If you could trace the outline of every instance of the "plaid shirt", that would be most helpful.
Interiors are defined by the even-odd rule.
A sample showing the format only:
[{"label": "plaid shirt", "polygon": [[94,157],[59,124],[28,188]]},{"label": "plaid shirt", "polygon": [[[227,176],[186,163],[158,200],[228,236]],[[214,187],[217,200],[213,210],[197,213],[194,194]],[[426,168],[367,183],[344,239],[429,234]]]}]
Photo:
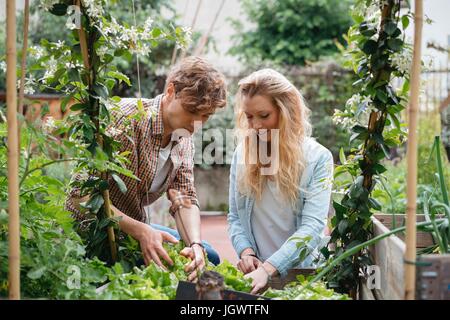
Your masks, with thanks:
[{"label": "plaid shirt", "polygon": [[[112,125],[116,130],[115,138],[120,144],[120,152],[129,151],[129,163],[127,167],[139,180],[134,179],[120,175],[127,187],[127,193],[122,193],[113,179],[109,177],[110,197],[113,205],[125,214],[139,221],[146,222],[147,218],[143,207],[155,202],[167,189],[174,189],[186,192],[193,204],[199,206],[194,185],[193,169],[194,163],[194,145],[191,137],[179,137],[174,140],[170,156],[171,160],[169,174],[160,192],[150,193],[150,188],[156,174],[158,158],[163,136],[163,124],[161,102],[162,94],[153,99],[142,99],[145,115],[139,119],[133,116],[138,112],[137,99],[123,99],[119,102],[120,110],[111,110],[111,115],[114,120]],[[75,208],[72,201],[72,197],[80,197],[80,191],[77,186],[70,190],[66,203],[66,209],[72,212],[75,219],[80,221],[84,220],[84,215]],[[72,179],[80,179],[76,174]],[[170,211],[172,215],[176,212]]]}]

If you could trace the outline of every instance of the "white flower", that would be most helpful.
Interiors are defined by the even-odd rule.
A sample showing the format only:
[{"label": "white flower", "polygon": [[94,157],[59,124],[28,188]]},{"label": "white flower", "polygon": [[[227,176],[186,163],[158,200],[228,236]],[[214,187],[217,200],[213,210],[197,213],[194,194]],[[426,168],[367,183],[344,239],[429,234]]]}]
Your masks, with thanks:
[{"label": "white flower", "polygon": [[88,15],[92,18],[99,18],[103,13],[103,5],[102,7],[103,1],[99,0],[83,0],[83,5],[86,9]]},{"label": "white flower", "polygon": [[45,121],[42,126],[42,130],[43,129],[45,133],[50,133],[57,128],[55,121],[53,117],[49,116]]},{"label": "white flower", "polygon": [[391,60],[392,64],[396,67],[401,74],[409,74],[411,69],[412,61],[412,52],[409,51],[411,50],[402,50],[401,52],[395,53],[392,56]]},{"label": "white flower", "polygon": [[46,70],[44,76],[39,80],[44,82],[53,76],[57,69],[57,62],[54,58],[53,55],[49,60],[41,64],[41,66],[46,68]]},{"label": "white flower", "polygon": [[0,70],[5,73],[6,73],[6,71],[7,65],[5,61],[1,61],[0,64]]},{"label": "white flower", "polygon": [[56,4],[60,2],[59,0],[41,0],[40,3],[41,7],[45,10],[48,11]]},{"label": "white flower", "polygon": [[58,49],[62,48],[65,44],[65,43],[64,41],[58,40],[55,44],[56,48]]},{"label": "white flower", "polygon": [[72,30],[77,29],[77,28],[76,24],[72,21],[71,20],[67,20],[66,25],[65,24],[66,28],[69,28],[67,29]]},{"label": "white flower", "polygon": [[101,58],[103,58],[107,52],[108,51],[108,47],[104,46],[101,46],[96,49],[96,51],[97,55]]},{"label": "white flower", "polygon": [[[35,93],[34,84],[35,86],[35,80],[33,76],[31,74],[30,77],[26,78],[25,77],[24,93],[26,94],[30,94],[30,95]],[[19,89],[21,85],[21,79],[17,80],[17,88]]]},{"label": "white flower", "polygon": [[154,21],[151,17],[147,18],[144,24],[144,32],[147,33],[151,32],[153,23]]},{"label": "white flower", "polygon": [[44,56],[45,52],[44,48],[43,48],[39,46],[31,46],[29,49],[30,53],[37,59],[39,59]]},{"label": "white flower", "polygon": [[362,104],[369,105],[373,102],[372,101],[371,97],[367,96],[364,96],[364,97],[361,101]]},{"label": "white flower", "polygon": [[109,127],[106,131],[107,135],[111,136],[109,137],[114,137],[121,134],[123,131],[119,129],[113,127]]},{"label": "white flower", "polygon": [[88,180],[90,176],[89,172],[84,166],[82,169],[78,171],[78,176],[80,181],[84,181],[83,182]]}]

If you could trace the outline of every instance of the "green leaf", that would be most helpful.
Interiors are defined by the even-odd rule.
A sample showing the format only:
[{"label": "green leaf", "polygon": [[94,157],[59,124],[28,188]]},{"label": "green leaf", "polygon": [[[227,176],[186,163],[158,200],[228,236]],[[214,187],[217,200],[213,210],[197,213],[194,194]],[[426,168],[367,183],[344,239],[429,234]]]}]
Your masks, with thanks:
[{"label": "green leaf", "polygon": [[347,208],[339,203],[340,202],[334,201],[333,202],[333,206],[335,210],[336,217],[341,221],[347,212]]},{"label": "green leaf", "polygon": [[369,206],[375,210],[379,211],[383,208],[382,207],[378,200],[377,200],[373,198],[369,198]]},{"label": "green leaf", "polygon": [[344,151],[342,147],[341,146],[339,153],[339,157],[341,164],[344,164],[346,161],[346,159]]},{"label": "green leaf", "polygon": [[348,227],[348,220],[341,220],[338,225],[338,231],[341,235],[345,235],[346,231]]},{"label": "green leaf", "polygon": [[72,105],[70,108],[71,111],[77,111],[82,110],[86,108],[86,105],[82,103],[79,103]]},{"label": "green leaf", "polygon": [[139,112],[140,113],[144,112],[144,108],[143,103],[141,99],[138,99],[137,102],[137,108]]},{"label": "green leaf", "polygon": [[40,268],[30,270],[27,274],[27,277],[34,280],[41,278],[44,274],[47,268],[46,266],[41,266],[43,267],[38,267]]},{"label": "green leaf", "polygon": [[112,177],[117,184],[121,192],[125,194],[127,192],[127,188],[125,184],[121,178],[117,175],[113,173],[112,176]]},{"label": "green leaf", "polygon": [[68,5],[63,3],[57,3],[53,5],[53,7],[48,11],[51,13],[58,16],[64,16],[67,12]]},{"label": "green leaf", "polygon": [[367,54],[369,55],[375,53],[378,47],[378,46],[377,42],[371,39],[367,41],[366,41],[364,45],[363,46],[362,51]]},{"label": "green leaf", "polygon": [[68,102],[70,101],[72,97],[69,95],[70,96],[66,96],[61,102],[60,109],[61,107],[61,112],[64,113],[66,112],[66,107]]},{"label": "green leaf", "polygon": [[403,29],[405,30],[409,25],[410,20],[408,16],[407,15],[403,15],[401,18],[402,26]]},{"label": "green leaf", "polygon": [[106,74],[109,76],[118,79],[120,84],[123,80],[128,86],[131,86],[131,83],[128,77],[124,74],[120,72],[116,71],[110,71]]},{"label": "green leaf", "polygon": [[355,125],[352,129],[351,128],[352,132],[359,133],[365,133],[369,130],[365,127],[360,125]]},{"label": "green leaf", "polygon": [[62,69],[58,69],[54,74],[50,82],[50,84],[51,84],[58,81],[62,75],[66,73],[66,69],[64,68],[60,68]]},{"label": "green leaf", "polygon": [[90,198],[90,199],[85,206],[85,208],[90,209],[93,213],[97,213],[98,211],[104,203],[104,200],[101,194],[95,194],[94,196]]},{"label": "green leaf", "polygon": [[160,28],[155,28],[152,30],[152,34],[153,38],[158,38],[160,36],[162,32]]},{"label": "green leaf", "polygon": [[377,90],[376,93],[377,98],[384,103],[387,103],[387,98],[388,98],[386,93],[385,92],[381,90]]},{"label": "green leaf", "polygon": [[387,169],[382,165],[378,163],[376,164],[374,164],[372,168],[372,172],[377,174],[381,174],[387,171]]},{"label": "green leaf", "polygon": [[394,39],[388,39],[387,44],[389,48],[390,49],[395,52],[399,51],[401,50],[403,45],[403,41],[400,39],[396,38]]},{"label": "green leaf", "polygon": [[94,88],[94,92],[100,97],[107,99],[109,94],[107,89],[103,84],[99,83],[98,83],[93,86]]},{"label": "green leaf", "polygon": [[397,28],[397,24],[392,21],[390,21],[385,24],[385,28],[384,29],[387,34],[391,36],[392,35],[393,35]]}]

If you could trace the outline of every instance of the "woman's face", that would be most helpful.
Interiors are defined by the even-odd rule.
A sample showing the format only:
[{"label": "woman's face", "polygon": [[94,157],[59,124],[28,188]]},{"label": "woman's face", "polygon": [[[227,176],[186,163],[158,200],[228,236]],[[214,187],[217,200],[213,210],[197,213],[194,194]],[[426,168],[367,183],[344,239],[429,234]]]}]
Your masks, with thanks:
[{"label": "woman's face", "polygon": [[271,138],[270,129],[279,129],[279,109],[272,103],[271,99],[265,96],[261,95],[256,95],[252,97],[244,97],[242,102],[242,108],[247,120],[248,124],[248,128],[256,130],[258,137],[269,142]]}]

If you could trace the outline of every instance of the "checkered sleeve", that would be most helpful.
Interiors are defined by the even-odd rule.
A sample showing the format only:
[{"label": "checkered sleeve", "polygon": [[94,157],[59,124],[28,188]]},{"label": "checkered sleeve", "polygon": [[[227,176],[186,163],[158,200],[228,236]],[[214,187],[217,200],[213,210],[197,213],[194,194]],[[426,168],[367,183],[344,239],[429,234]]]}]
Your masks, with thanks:
[{"label": "checkered sleeve", "polygon": [[[191,138],[184,141],[181,145],[183,146],[183,153],[182,162],[178,169],[174,179],[170,185],[169,185],[168,189],[173,189],[185,192],[190,199],[192,204],[197,205],[195,206],[200,207],[199,204],[194,183],[194,146],[193,142]],[[171,207],[170,210],[170,214],[174,216],[176,208]]]}]

